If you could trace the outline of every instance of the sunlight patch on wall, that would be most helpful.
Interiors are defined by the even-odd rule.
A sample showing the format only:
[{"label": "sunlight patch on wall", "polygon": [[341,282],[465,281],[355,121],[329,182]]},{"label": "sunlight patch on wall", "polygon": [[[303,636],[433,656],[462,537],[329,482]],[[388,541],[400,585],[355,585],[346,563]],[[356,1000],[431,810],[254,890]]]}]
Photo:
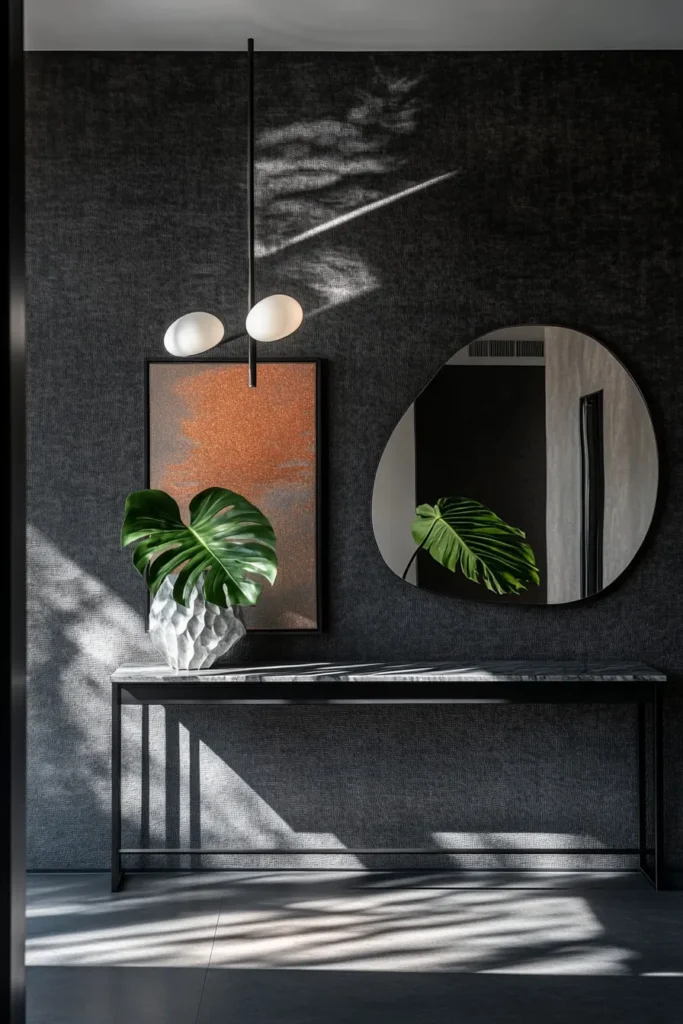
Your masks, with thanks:
[{"label": "sunlight patch on wall", "polygon": [[[604,844],[591,835],[575,833],[529,832],[489,832],[470,831],[466,832],[432,832],[432,840],[437,847],[445,849],[462,849],[463,853],[447,854],[452,864],[468,868],[511,867],[510,857],[514,859],[514,865],[521,866],[520,862],[536,869],[552,868],[561,870],[576,869],[599,869],[604,862],[599,855]],[[562,850],[567,852],[539,854],[525,852],[534,849]],[[467,849],[488,849],[494,851],[489,854],[465,854]],[[572,850],[595,848],[596,854],[572,854]],[[609,856],[609,851],[605,851],[605,856]]]},{"label": "sunlight patch on wall", "polygon": [[[29,786],[32,828],[40,829],[44,806],[58,804],[64,810],[55,839],[61,861],[67,856],[82,866],[105,866],[109,852],[111,672],[123,661],[153,661],[154,653],[144,631],[144,619],[93,574],[87,573],[36,528],[28,529],[30,642],[29,679],[42,675],[41,686],[51,685],[58,696],[58,705],[45,708],[32,697],[30,681]],[[200,835],[202,845],[293,848],[309,846],[345,850],[335,834],[297,833],[203,742],[199,742],[199,763],[193,775],[191,727],[178,720],[178,711],[151,706],[147,712],[148,748],[142,750],[142,707],[123,707],[122,730],[124,846],[194,846]],[[79,817],[100,814],[99,850],[70,850]],[[144,860],[156,867],[191,866],[188,858]],[[357,859],[345,854],[345,866],[360,864]]]},{"label": "sunlight patch on wall", "polygon": [[[200,740],[200,776],[204,782],[202,800],[201,844],[205,847],[217,846],[289,849],[312,848],[339,849],[344,867],[363,867],[362,861],[345,852],[344,844],[332,833],[297,832],[251,787],[205,743]],[[319,857],[301,855],[291,858],[292,865],[298,867],[319,866]],[[278,854],[254,856],[254,865],[272,856],[272,861],[280,866],[287,863]],[[329,868],[337,866],[337,857],[328,856]],[[205,861],[214,865],[222,863],[220,857],[213,857]],[[225,866],[230,866],[230,858],[224,858]]]},{"label": "sunlight patch on wall", "polygon": [[[28,750],[29,818],[35,798],[72,807],[75,815],[81,811],[85,793],[108,821],[110,806],[110,688],[107,677],[123,660],[149,660],[150,650],[141,616],[98,579],[61,552],[55,544],[30,524],[27,532],[29,641],[28,648],[28,675],[29,723]],[[51,685],[58,695],[58,706],[43,707],[32,687],[32,680],[41,675],[41,685]],[[72,829],[67,818],[61,822],[67,844]],[[132,796],[131,789],[125,789],[126,798]]]},{"label": "sunlight patch on wall", "polygon": [[[397,188],[396,176],[404,161],[393,143],[415,131],[420,104],[416,92],[421,79],[393,75],[375,67],[369,88],[358,89],[344,116],[303,119],[260,132],[256,144],[255,185],[258,199],[256,256],[270,255],[299,240],[301,235],[316,229],[342,215],[379,200]],[[416,182],[400,181],[401,188]]]},{"label": "sunlight patch on wall", "polygon": [[347,247],[327,245],[313,251],[284,259],[278,267],[278,273],[295,287],[302,286],[311,291],[320,305],[307,309],[307,319],[358,298],[379,288],[380,284],[378,276],[360,255]]}]

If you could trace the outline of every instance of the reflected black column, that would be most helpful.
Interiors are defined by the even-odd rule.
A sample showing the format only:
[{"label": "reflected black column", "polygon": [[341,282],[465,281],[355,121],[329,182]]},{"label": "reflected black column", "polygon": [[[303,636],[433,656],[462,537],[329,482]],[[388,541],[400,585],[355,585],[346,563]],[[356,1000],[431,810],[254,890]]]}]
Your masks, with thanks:
[{"label": "reflected black column", "polygon": [[580,397],[581,468],[581,597],[585,598],[599,592],[603,585],[604,476],[603,390]]}]

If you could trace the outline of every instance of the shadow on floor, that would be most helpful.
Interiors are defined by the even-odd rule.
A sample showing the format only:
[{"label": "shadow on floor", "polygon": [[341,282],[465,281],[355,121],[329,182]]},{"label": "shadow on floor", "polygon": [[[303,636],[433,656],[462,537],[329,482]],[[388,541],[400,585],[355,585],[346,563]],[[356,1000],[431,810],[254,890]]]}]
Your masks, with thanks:
[{"label": "shadow on floor", "polygon": [[683,996],[683,979],[664,978],[546,977],[515,977],[437,973],[305,971],[274,971],[104,967],[100,968],[31,968],[28,980],[28,1024],[239,1024],[403,1024],[529,1024],[537,1021],[546,1024],[672,1024],[678,1017]]},{"label": "shadow on floor", "polygon": [[110,895],[107,875],[46,875],[30,877],[28,909],[28,1024],[319,1024],[394,1022],[480,1024],[618,1021],[622,1024],[669,1024],[677,1018],[683,995],[683,894],[646,889],[642,880],[596,873],[451,873],[247,872],[131,876],[123,893]]}]

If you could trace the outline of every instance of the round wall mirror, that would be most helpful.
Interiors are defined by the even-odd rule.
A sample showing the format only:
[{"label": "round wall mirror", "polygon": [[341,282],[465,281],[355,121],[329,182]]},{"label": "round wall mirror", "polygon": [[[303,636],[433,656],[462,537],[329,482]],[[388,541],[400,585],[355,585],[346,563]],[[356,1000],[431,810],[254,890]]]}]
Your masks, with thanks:
[{"label": "round wall mirror", "polygon": [[654,513],[658,484],[658,457],[654,429],[643,396],[625,367],[603,344],[578,331],[552,326],[522,326],[495,331],[461,348],[444,365],[399,420],[382,455],[375,478],[372,511],[375,538],[385,562],[398,575],[414,586],[461,598],[507,603],[562,604],[593,596],[616,580],[631,562],[643,542]]}]

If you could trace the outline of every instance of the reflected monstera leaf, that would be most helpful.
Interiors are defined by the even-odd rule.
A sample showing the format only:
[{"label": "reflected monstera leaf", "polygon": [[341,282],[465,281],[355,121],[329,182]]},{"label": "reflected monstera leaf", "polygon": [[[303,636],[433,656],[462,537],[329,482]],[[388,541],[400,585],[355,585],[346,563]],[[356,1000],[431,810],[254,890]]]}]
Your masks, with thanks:
[{"label": "reflected monstera leaf", "polygon": [[[415,520],[412,525],[412,535],[415,542],[445,568],[452,572],[461,571],[466,578],[476,583],[483,583],[487,589],[498,594],[517,594],[532,584],[539,584],[539,575],[533,550],[527,542],[523,531],[506,523],[490,509],[471,498],[440,498],[435,505],[423,504],[417,507]],[[412,558],[403,575],[407,574]]]},{"label": "reflected monstera leaf", "polygon": [[242,496],[224,488],[208,488],[194,497],[190,504],[190,525],[183,523],[177,502],[163,490],[143,490],[131,493],[127,498],[121,538],[122,546],[136,544],[133,556],[134,566],[145,578],[151,593],[155,594],[168,574],[178,572],[173,593],[175,602],[185,605],[194,586],[202,576],[205,600],[224,608],[233,605],[254,605],[260,596],[262,585],[246,577],[247,572],[261,576],[273,584],[277,574],[274,531],[266,515]]}]

